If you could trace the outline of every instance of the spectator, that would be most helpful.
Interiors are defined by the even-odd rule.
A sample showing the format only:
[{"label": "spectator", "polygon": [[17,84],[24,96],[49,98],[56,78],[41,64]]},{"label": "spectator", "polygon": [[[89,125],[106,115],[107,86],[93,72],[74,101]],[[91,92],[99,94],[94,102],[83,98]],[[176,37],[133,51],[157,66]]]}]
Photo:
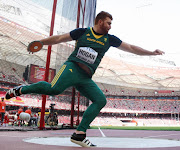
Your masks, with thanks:
[{"label": "spectator", "polygon": [[26,113],[30,114],[31,115],[32,114],[31,109],[33,108],[29,107],[28,108],[25,112]]},{"label": "spectator", "polygon": [[33,125],[34,123],[36,127],[37,125],[38,119],[38,115],[35,113],[34,113],[31,118],[30,120],[31,124],[33,120]]},{"label": "spectator", "polygon": [[[32,113],[31,109],[33,108],[29,107],[28,108],[25,112],[26,113],[27,113],[31,116]],[[31,120],[32,122],[31,118],[28,123],[28,126],[31,126]]]},{"label": "spectator", "polygon": [[17,119],[19,123],[18,122],[19,125],[22,124],[20,125],[24,124],[24,121],[20,119],[20,115],[23,111],[24,107],[22,105],[18,110],[17,116],[19,117]]},{"label": "spectator", "polygon": [[0,107],[1,119],[1,125],[3,125],[4,115],[5,115],[6,103],[4,101],[4,97],[1,97]]},{"label": "spectator", "polygon": [[20,120],[20,117],[19,116],[21,112],[23,112],[24,107],[22,105],[18,110],[18,114],[17,112],[18,116],[18,120]]},{"label": "spectator", "polygon": [[35,126],[37,126],[37,123],[38,119],[36,115],[37,114],[32,114],[32,110],[31,112],[32,107],[28,107],[28,109],[24,112],[30,114],[31,118],[30,116],[30,119],[28,123],[28,126],[31,126],[32,124],[32,120],[34,124],[35,122]]}]

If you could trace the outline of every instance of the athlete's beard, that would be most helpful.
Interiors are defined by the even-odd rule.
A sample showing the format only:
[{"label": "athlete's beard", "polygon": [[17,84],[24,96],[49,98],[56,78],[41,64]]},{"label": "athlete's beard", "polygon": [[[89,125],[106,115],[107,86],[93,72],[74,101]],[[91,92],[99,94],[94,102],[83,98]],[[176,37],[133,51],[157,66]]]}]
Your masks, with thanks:
[{"label": "athlete's beard", "polygon": [[101,28],[103,32],[103,34],[107,34],[109,30],[108,31],[106,26],[105,28],[104,21],[101,27]]}]

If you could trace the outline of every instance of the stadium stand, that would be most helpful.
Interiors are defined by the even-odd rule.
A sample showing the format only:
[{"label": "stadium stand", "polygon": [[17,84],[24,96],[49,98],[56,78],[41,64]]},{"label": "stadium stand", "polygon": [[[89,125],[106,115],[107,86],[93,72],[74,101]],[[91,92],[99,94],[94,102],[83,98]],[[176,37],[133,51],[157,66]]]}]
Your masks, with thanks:
[{"label": "stadium stand", "polygon": [[[179,121],[178,121],[180,109],[180,92],[179,88],[180,82],[180,67],[166,67],[143,65],[135,64],[116,59],[105,56],[93,77],[93,79],[102,90],[107,98],[107,105],[102,109],[101,113],[94,121],[91,125],[123,125],[121,120],[125,118],[130,120],[135,119],[138,123],[143,122],[143,124],[148,126],[157,125],[179,125]],[[23,73],[28,65],[32,64],[41,66],[45,66],[47,50],[47,46],[43,47],[42,51],[35,54],[31,55],[26,50],[28,43],[34,40],[41,39],[48,36],[47,34],[33,30],[2,16],[0,18],[0,27],[1,25],[0,34],[0,96],[3,97],[8,89],[20,84],[29,84],[24,79]],[[67,124],[70,122],[71,98],[71,87],[59,96],[47,96],[46,107],[48,111],[50,103],[55,103],[55,109],[58,110],[58,121]],[[52,47],[51,63],[50,67],[57,70],[71,53],[73,49],[73,44],[59,44]],[[17,106],[17,108],[22,105],[26,107],[30,106],[41,109],[42,99],[41,95],[29,95],[29,94],[7,101],[8,106]],[[92,103],[82,96],[80,96],[80,120],[84,110]],[[77,93],[76,91],[75,104],[75,111],[77,114]],[[66,23],[66,31],[67,29],[69,26]]]}]

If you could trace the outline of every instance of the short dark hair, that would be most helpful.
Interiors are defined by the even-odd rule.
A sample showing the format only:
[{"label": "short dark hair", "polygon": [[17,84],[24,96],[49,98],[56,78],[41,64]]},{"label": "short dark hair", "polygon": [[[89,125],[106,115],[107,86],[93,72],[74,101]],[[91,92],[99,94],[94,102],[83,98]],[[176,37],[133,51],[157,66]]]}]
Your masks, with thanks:
[{"label": "short dark hair", "polygon": [[102,11],[98,14],[97,15],[95,19],[95,26],[97,24],[99,20],[103,20],[107,17],[108,17],[112,20],[113,20],[112,15],[110,13],[103,11]]}]

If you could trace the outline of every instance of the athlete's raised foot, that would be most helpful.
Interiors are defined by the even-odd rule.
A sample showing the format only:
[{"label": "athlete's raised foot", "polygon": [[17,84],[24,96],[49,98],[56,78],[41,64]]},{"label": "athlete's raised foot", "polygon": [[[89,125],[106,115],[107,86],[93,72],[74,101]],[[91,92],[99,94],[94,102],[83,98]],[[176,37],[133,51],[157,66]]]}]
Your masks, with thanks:
[{"label": "athlete's raised foot", "polygon": [[86,138],[86,134],[79,134],[73,133],[73,135],[71,137],[71,142],[72,142],[79,145],[83,147],[95,147],[97,146],[93,144],[89,141],[90,140]]},{"label": "athlete's raised foot", "polygon": [[21,87],[25,86],[24,85],[20,85],[20,86],[14,88],[7,91],[5,97],[6,99],[10,99],[14,97],[20,96],[21,95],[20,92]]}]

